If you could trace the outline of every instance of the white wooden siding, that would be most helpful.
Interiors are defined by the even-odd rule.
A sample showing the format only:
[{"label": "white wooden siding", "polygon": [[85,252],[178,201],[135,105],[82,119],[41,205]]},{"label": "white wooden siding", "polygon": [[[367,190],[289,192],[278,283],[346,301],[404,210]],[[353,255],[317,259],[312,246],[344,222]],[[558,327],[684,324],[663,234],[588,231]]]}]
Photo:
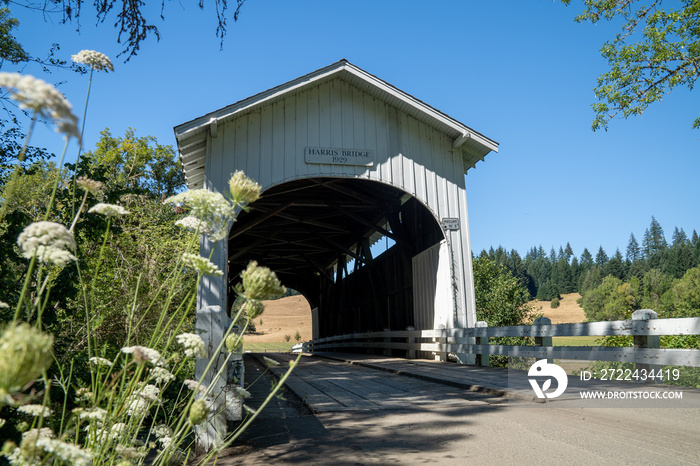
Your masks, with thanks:
[{"label": "white wooden siding", "polygon": [[[208,137],[205,187],[214,190],[226,190],[228,177],[236,170],[241,170],[261,184],[264,190],[281,183],[295,179],[321,176],[367,178],[395,186],[414,196],[432,212],[438,222],[445,217],[461,218],[460,230],[445,232],[451,263],[450,271],[455,288],[452,312],[455,326],[473,325],[473,298],[468,227],[462,156],[453,154],[452,139],[442,132],[341,79],[335,79],[275,101],[244,114],[219,126],[216,137]],[[375,157],[372,167],[325,164],[307,164],[304,159],[304,147],[337,147],[373,150]],[[209,305],[216,304],[224,297],[216,296],[217,303],[204,303]],[[224,271],[225,261],[220,266]]]}]

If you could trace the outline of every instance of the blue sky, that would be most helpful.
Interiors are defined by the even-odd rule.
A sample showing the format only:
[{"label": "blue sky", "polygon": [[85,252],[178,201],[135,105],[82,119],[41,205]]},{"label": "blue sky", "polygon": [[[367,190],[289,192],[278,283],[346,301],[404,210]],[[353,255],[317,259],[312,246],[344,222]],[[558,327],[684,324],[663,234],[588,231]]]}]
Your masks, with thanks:
[{"label": "blue sky", "polygon": [[[660,222],[670,242],[674,227],[683,228],[688,235],[700,227],[700,131],[690,129],[700,110],[697,91],[677,90],[639,117],[612,121],[608,131],[590,131],[596,79],[607,67],[598,50],[616,31],[616,23],[578,24],[572,19],[583,8],[575,0],[569,8],[551,0],[469,1],[313,1],[247,0],[237,23],[230,22],[222,51],[215,35],[216,21],[212,4],[201,11],[194,0],[165,3],[165,22],[158,19],[160,1],[152,3],[154,21],[161,33],[160,43],[153,38],[143,42],[140,53],[126,64],[120,59],[113,16],[97,28],[88,2],[84,10],[79,34],[75,25],[45,22],[38,13],[13,7],[13,14],[22,21],[16,36],[31,53],[42,56],[54,41],[61,45],[60,56],[66,58],[83,49],[97,50],[111,57],[116,72],[95,75],[86,124],[85,147],[91,150],[105,126],[117,137],[133,126],[139,136],[154,135],[161,144],[175,145],[172,127],[344,58],[500,143],[499,154],[492,153],[468,173],[467,186],[472,248],[476,252],[500,245],[524,254],[533,246],[558,247],[570,243],[578,257],[586,246],[594,255],[601,244],[610,256],[618,246],[624,255],[631,231],[640,241],[653,216]],[[71,73],[44,74],[36,67],[28,66],[22,71],[56,83],[81,116],[88,78]],[[34,142],[59,152],[63,145],[51,128],[38,130]],[[2,71],[14,71],[6,64]]]}]

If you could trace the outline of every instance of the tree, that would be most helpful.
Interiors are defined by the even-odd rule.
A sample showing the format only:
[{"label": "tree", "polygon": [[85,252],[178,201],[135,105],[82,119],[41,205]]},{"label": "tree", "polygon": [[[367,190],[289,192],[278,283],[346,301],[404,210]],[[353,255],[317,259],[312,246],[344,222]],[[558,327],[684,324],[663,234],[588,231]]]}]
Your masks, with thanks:
[{"label": "tree", "polygon": [[645,230],[642,245],[645,257],[649,261],[652,268],[660,266],[660,253],[666,249],[667,249],[668,245],[665,239],[663,229],[653,215],[649,228]]},{"label": "tree", "polygon": [[[602,128],[607,129],[608,121],[619,116],[626,118],[632,115],[640,115],[650,104],[659,101],[676,87],[685,87],[692,90],[700,74],[700,2],[696,0],[683,0],[667,9],[661,9],[663,0],[644,2],[637,0],[584,0],[585,10],[575,18],[577,22],[590,22],[595,24],[602,20],[621,20],[623,24],[620,32],[611,40],[606,42],[601,49],[601,55],[608,60],[609,70],[598,78],[595,94],[599,101],[591,106],[596,114],[592,126],[594,130]],[[693,122],[693,128],[700,128],[700,117]],[[562,0],[566,5],[571,4],[571,0]]]},{"label": "tree", "polygon": [[[114,15],[114,25],[117,30],[117,42],[124,45],[124,49],[119,55],[126,55],[126,61],[137,54],[143,41],[152,35],[159,41],[160,35],[157,26],[154,25],[152,16],[158,15],[161,20],[165,19],[165,0],[161,0],[161,7],[158,14],[155,9],[147,9],[145,1],[121,0],[94,0],[93,4],[97,21],[101,24]],[[27,8],[41,10],[44,17],[51,17],[63,23],[73,22],[79,27],[84,8],[85,0],[54,0],[50,2],[36,2],[32,0],[20,0],[11,2]],[[229,0],[214,0],[214,6],[217,20],[216,35],[221,41],[221,46],[227,31]],[[232,15],[234,22],[238,20],[241,8],[246,0],[235,0],[236,7]],[[198,0],[197,5],[200,9],[204,9],[205,0]],[[4,0],[7,5],[10,0]]]},{"label": "tree", "polygon": [[601,245],[596,255],[595,262],[597,266],[603,267],[607,264],[608,260],[609,260],[607,254]]},{"label": "tree", "polygon": [[628,262],[633,262],[637,261],[640,257],[640,249],[639,244],[636,239],[633,233],[631,232],[626,251],[626,258]]}]

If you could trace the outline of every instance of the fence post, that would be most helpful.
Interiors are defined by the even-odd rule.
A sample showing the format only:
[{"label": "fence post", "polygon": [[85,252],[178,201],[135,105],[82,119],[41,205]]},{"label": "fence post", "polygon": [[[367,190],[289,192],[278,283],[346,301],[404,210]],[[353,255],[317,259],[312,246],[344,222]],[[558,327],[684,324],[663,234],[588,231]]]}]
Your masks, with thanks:
[{"label": "fence post", "polygon": [[[392,355],[392,351],[391,348],[387,347],[385,348],[384,349],[383,354],[386,356],[390,356]],[[385,337],[383,340],[384,342],[389,343],[391,342],[391,338],[389,337]],[[385,328],[384,331],[386,333],[391,332],[391,329]]]},{"label": "fence post", "polygon": [[445,346],[447,343],[446,332],[444,332],[445,328],[445,325],[439,323],[437,330],[441,331],[439,336],[441,337],[433,338],[433,342],[437,342],[440,347],[439,351],[435,352],[434,359],[437,361],[447,361],[447,354],[444,350]]},{"label": "fence post", "polygon": [[[481,366],[488,367],[490,366],[490,354],[486,352],[482,352],[480,355],[480,362]],[[489,345],[489,340],[488,336],[484,337],[477,337],[477,345]],[[478,328],[487,328],[488,326],[487,322],[483,321],[478,321],[475,326]]]},{"label": "fence post", "polygon": [[[552,347],[552,336],[546,336],[544,337],[535,337],[535,345],[542,347]],[[540,326],[551,325],[551,319],[546,317],[540,317],[534,320],[534,326]],[[553,363],[553,359],[547,358],[547,363]]]},{"label": "fence post", "polygon": [[[412,348],[407,350],[407,358],[410,359],[416,359],[416,350]],[[416,341],[415,337],[410,337],[410,335],[407,339],[407,344],[412,344],[416,343]],[[415,327],[409,326],[405,329],[408,331],[414,331]]]},{"label": "fence post", "polygon": [[[660,336],[642,335],[634,335],[634,348],[660,348]],[[632,321],[646,321],[655,319],[659,316],[656,312],[650,309],[635,310],[632,315]],[[636,370],[646,370],[648,374],[651,369],[655,371],[662,368],[663,366],[640,363],[636,363]],[[654,383],[655,378],[646,378],[646,383]]]}]

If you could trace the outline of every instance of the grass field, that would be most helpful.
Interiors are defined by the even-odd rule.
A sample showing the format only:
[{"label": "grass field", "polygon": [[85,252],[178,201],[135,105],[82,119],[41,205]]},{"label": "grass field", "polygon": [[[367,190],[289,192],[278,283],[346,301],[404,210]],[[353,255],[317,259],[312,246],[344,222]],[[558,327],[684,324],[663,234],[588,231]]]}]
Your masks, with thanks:
[{"label": "grass field", "polygon": [[288,342],[245,342],[245,338],[244,340],[243,351],[254,352],[290,352],[292,347],[292,346],[297,343],[292,341]]},{"label": "grass field", "polygon": [[594,336],[575,336],[573,337],[552,337],[552,342],[554,346],[599,346],[596,340],[602,337]]}]

